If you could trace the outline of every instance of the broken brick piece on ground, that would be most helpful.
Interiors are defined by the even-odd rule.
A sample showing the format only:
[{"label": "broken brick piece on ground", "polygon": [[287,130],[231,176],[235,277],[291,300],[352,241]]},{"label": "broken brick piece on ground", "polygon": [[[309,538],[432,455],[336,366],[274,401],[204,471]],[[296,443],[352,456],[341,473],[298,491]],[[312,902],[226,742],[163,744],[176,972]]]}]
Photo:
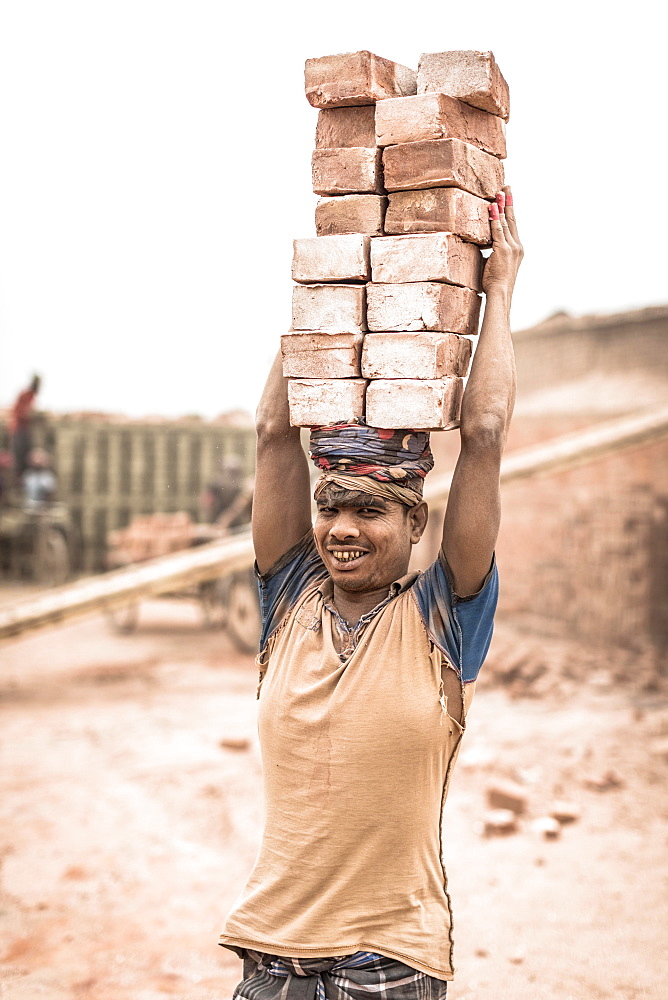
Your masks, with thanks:
[{"label": "broken brick piece on ground", "polygon": [[470,193],[454,187],[440,187],[413,191],[400,191],[390,195],[384,226],[385,234],[433,232],[450,232],[466,240],[486,247],[491,245],[491,233],[489,217],[489,202]]},{"label": "broken brick piece on ground", "polygon": [[417,90],[419,94],[430,92],[440,92],[509,121],[509,89],[491,51],[454,50],[442,52],[422,54],[419,61],[417,80]]},{"label": "broken brick piece on ground", "polygon": [[288,395],[290,414],[290,422],[292,426],[309,426],[358,421],[363,417],[366,381],[358,378],[346,379],[300,379],[288,380]]},{"label": "broken brick piece on ground", "polygon": [[375,105],[356,107],[324,109],[319,111],[316,129],[316,148],[359,147],[373,148],[377,145],[375,131]]},{"label": "broken brick piece on ground", "polygon": [[392,429],[402,428],[429,429],[450,429],[458,426],[463,388],[462,378],[445,378],[433,380],[403,379],[380,379],[369,382],[366,393],[366,421],[369,426]]},{"label": "broken brick piece on ground", "polygon": [[407,97],[389,99],[378,103],[375,112],[376,141],[381,147],[412,142],[445,138],[456,138],[479,148],[499,158],[506,158],[505,122],[499,117],[473,107],[443,93],[426,93]]},{"label": "broken brick piece on ground", "polygon": [[578,821],[581,817],[581,809],[579,805],[573,802],[564,800],[560,800],[553,803],[550,807],[549,812],[549,816],[556,820],[562,825],[566,825]]},{"label": "broken brick piece on ground", "polygon": [[517,832],[518,827],[516,814],[512,811],[507,809],[493,809],[485,812],[483,817],[482,826],[483,835],[487,837],[511,834]]},{"label": "broken brick piece on ground", "polygon": [[382,152],[379,148],[352,147],[348,148],[316,149],[312,155],[312,175],[313,191],[320,195],[330,195],[358,193],[383,193],[381,164]]},{"label": "broken brick piece on ground", "polygon": [[348,333],[315,331],[291,331],[281,337],[281,344],[284,376],[311,379],[349,379],[360,376],[360,363],[363,335],[359,333]]},{"label": "broken brick piece on ground", "polygon": [[489,785],[486,790],[487,801],[490,808],[495,809],[509,809],[518,815],[527,812],[529,796],[525,788],[513,781],[498,779]]},{"label": "broken brick piece on ground", "polygon": [[440,379],[447,376],[463,377],[467,374],[472,348],[469,339],[450,333],[427,331],[413,332],[369,332],[364,339],[361,367],[362,377],[370,379]]},{"label": "broken brick piece on ground", "polygon": [[292,278],[301,283],[314,283],[344,281],[366,281],[370,279],[369,236],[359,234],[312,237],[293,240]]},{"label": "broken brick piece on ground", "polygon": [[547,840],[555,840],[559,838],[561,834],[561,825],[554,817],[548,816],[543,816],[535,819],[531,824],[533,831]]},{"label": "broken brick piece on ground", "polygon": [[294,330],[354,333],[366,330],[365,285],[321,284],[301,285],[293,285],[292,304],[292,326]]},{"label": "broken brick piece on ground", "polygon": [[[449,233],[378,237],[371,240],[371,269],[373,282],[390,283],[440,281],[463,286],[477,291],[481,291],[482,255],[477,246]],[[329,239],[346,239],[349,237],[330,237]]]},{"label": "broken brick piece on ground", "polygon": [[481,198],[493,199],[503,186],[504,178],[503,164],[498,158],[457,139],[450,138],[408,143],[386,147],[383,153],[383,167],[385,188],[389,191],[414,190],[441,187],[458,187]]},{"label": "broken brick piece on ground", "polygon": [[369,283],[366,287],[368,329],[374,331],[418,331],[422,330],[445,331],[471,336],[477,334],[481,302],[480,296],[470,289],[440,282],[411,282],[401,284]]},{"label": "broken brick piece on ground", "polygon": [[319,236],[359,233],[373,236],[383,235],[387,198],[373,194],[352,194],[320,199],[316,207],[315,216],[316,231]]},{"label": "broken brick piece on ground", "polygon": [[336,54],[305,60],[305,91],[307,99],[312,106],[320,109],[350,106],[371,105],[383,99],[416,94],[417,75],[414,70],[378,56],[368,51],[364,50],[353,53]]}]

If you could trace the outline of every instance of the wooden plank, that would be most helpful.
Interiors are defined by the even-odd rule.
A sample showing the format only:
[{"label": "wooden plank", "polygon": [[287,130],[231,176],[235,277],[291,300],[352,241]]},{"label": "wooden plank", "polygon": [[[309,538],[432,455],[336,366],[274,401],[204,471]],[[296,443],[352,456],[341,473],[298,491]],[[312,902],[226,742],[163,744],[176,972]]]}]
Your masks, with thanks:
[{"label": "wooden plank", "polygon": [[26,631],[61,622],[80,615],[120,606],[131,600],[153,596],[252,566],[254,556],[250,533],[248,529],[231,538],[220,540],[98,576],[86,578],[45,592],[36,597],[18,602],[0,609],[0,638],[12,637]]}]

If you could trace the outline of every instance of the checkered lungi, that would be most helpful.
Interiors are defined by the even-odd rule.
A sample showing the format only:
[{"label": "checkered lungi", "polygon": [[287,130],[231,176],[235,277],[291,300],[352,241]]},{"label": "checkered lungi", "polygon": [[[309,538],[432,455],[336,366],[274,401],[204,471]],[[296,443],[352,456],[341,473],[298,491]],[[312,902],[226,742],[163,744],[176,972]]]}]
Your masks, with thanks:
[{"label": "checkered lungi", "polygon": [[243,980],[235,989],[233,1000],[369,1000],[369,993],[382,1000],[446,1000],[447,983],[394,960],[374,953],[359,951],[352,955],[323,958],[287,958],[245,950],[243,958]]}]

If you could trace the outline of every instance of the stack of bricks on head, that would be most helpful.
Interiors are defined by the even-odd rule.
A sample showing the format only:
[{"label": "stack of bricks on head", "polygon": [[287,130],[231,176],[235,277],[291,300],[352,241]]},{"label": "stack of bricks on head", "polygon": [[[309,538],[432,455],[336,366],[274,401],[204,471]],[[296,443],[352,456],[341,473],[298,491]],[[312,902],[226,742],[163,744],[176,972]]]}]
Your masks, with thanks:
[{"label": "stack of bricks on head", "polygon": [[377,428],[448,429],[458,426],[462,394],[480,314],[482,249],[491,245],[488,207],[502,186],[509,90],[491,52],[453,51],[421,55],[418,72],[365,51],[306,60],[306,99],[319,110],[312,164],[313,190],[320,196],[315,213],[317,237],[294,240],[292,329],[282,336],[283,373],[289,380],[290,422],[295,427],[360,421]]}]

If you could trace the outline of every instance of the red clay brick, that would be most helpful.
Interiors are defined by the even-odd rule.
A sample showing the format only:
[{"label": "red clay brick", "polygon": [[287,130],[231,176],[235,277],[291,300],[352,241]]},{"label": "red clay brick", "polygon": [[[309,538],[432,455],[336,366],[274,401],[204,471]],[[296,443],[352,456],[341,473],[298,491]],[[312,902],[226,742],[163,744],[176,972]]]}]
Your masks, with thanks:
[{"label": "red clay brick", "polygon": [[454,235],[446,233],[427,234],[371,238],[371,268],[373,281],[394,283],[432,281],[442,281],[467,287],[477,291],[481,291],[482,259],[478,246],[463,241]]},{"label": "red clay brick", "polygon": [[413,96],[385,100],[377,104],[375,114],[376,142],[382,146],[445,138],[457,138],[500,158],[506,158],[505,122],[500,118],[441,93],[426,93]]},{"label": "red clay brick", "polygon": [[290,379],[288,383],[288,394],[290,414],[290,422],[292,426],[309,426],[342,422],[353,422],[360,419],[364,413],[365,379]]},{"label": "red clay brick", "polygon": [[331,195],[355,193],[383,193],[381,169],[381,150],[375,148],[353,147],[351,148],[317,149],[312,153],[312,169],[313,191],[320,195]]},{"label": "red clay brick", "polygon": [[318,331],[291,331],[281,336],[281,344],[284,376],[313,379],[348,379],[360,376],[360,361],[363,337],[361,333],[338,333]]},{"label": "red clay brick", "polygon": [[450,429],[458,425],[464,384],[460,378],[444,378],[433,380],[403,379],[377,380],[369,382],[366,393],[366,421],[371,426],[387,428]]},{"label": "red clay brick", "polygon": [[480,296],[470,289],[441,282],[416,282],[399,284],[383,284],[369,283],[366,287],[368,328],[373,331],[418,331],[423,330],[446,331],[470,336],[477,334],[481,302]]},{"label": "red clay brick", "polygon": [[319,112],[316,130],[316,148],[359,147],[367,147],[372,148],[376,146],[375,125],[375,108],[373,104],[361,107],[323,109]]},{"label": "red clay brick", "polygon": [[397,192],[390,195],[384,227],[386,234],[438,232],[451,232],[465,240],[487,247],[491,245],[491,235],[489,217],[489,202],[458,188],[449,187]]},{"label": "red clay brick", "polygon": [[293,253],[292,274],[293,280],[304,284],[341,281],[367,281],[370,277],[369,249],[370,238],[364,235],[350,234],[298,239],[293,241]]},{"label": "red clay brick", "polygon": [[387,191],[415,190],[447,186],[457,187],[483,198],[493,199],[503,185],[503,165],[499,159],[458,139],[441,139],[402,144],[386,147],[383,154],[384,183]]},{"label": "red clay brick", "polygon": [[373,194],[353,194],[320,199],[316,207],[315,216],[316,231],[319,236],[359,233],[372,236],[383,235],[387,198]]},{"label": "red clay brick", "polygon": [[366,286],[358,284],[316,284],[300,285],[293,285],[292,304],[292,326],[294,330],[318,331],[348,333],[366,331],[366,312],[365,308]]},{"label": "red clay brick", "polygon": [[421,94],[427,92],[441,92],[508,121],[509,115],[509,90],[492,53],[472,50],[458,50],[435,53],[425,53],[420,58],[417,79],[417,92]]},{"label": "red clay brick", "polygon": [[373,332],[365,335],[361,364],[362,377],[370,379],[438,379],[448,376],[463,376],[467,374],[472,348],[469,339],[454,334],[428,331],[414,332]]},{"label": "red clay brick", "polygon": [[417,75],[413,70],[364,50],[353,53],[336,54],[307,60],[305,66],[305,90],[307,99],[312,106],[322,109],[335,107],[369,105],[387,98],[416,94]]}]

